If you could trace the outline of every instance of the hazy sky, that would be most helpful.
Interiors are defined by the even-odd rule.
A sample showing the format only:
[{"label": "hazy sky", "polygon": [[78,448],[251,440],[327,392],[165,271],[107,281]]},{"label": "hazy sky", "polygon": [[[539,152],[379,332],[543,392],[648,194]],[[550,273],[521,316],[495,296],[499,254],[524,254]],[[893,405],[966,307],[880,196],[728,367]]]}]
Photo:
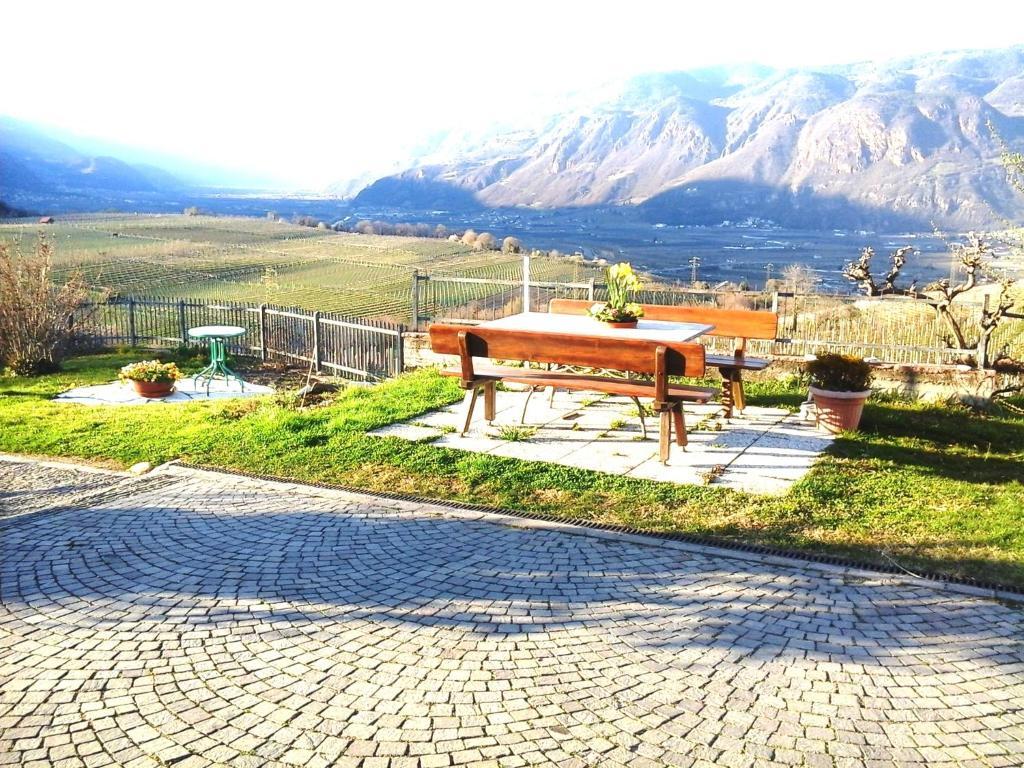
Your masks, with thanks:
[{"label": "hazy sky", "polygon": [[584,88],[621,75],[753,61],[776,66],[822,65],[957,48],[995,48],[1020,43],[1023,12],[1010,0],[843,2],[609,2],[507,1],[315,3],[102,1],[16,2],[2,6],[0,112],[93,136],[271,177],[286,185],[314,189],[339,178],[382,167],[432,131],[451,126],[474,124],[536,108],[561,91]]}]

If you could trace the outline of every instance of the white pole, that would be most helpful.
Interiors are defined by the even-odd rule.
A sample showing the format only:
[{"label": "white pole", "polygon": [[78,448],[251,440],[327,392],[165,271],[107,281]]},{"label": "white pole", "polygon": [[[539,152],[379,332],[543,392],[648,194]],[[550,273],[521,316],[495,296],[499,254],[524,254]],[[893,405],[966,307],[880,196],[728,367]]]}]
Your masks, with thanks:
[{"label": "white pole", "polygon": [[523,273],[522,284],[522,292],[523,290],[522,302],[523,312],[529,312],[531,308],[530,291],[530,257],[529,253],[524,253],[522,269]]}]

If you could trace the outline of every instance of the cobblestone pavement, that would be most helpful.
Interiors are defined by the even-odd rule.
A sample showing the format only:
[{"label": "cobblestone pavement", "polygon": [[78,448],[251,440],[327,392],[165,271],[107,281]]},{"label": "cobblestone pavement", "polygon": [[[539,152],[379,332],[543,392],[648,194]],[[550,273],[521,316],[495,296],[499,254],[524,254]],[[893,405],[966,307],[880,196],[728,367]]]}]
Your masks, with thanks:
[{"label": "cobblestone pavement", "polygon": [[0,457],[0,518],[50,509],[71,504],[107,492],[121,484],[127,477],[123,474],[84,467],[74,468],[68,465],[56,466],[8,457]]},{"label": "cobblestone pavement", "polygon": [[787,567],[559,530],[405,503],[174,469],[163,485],[141,484],[78,509],[8,519],[0,524],[0,763],[30,766],[259,765],[338,766],[557,765],[561,766],[1020,765],[1024,762],[1024,611],[1010,605],[811,565]]}]

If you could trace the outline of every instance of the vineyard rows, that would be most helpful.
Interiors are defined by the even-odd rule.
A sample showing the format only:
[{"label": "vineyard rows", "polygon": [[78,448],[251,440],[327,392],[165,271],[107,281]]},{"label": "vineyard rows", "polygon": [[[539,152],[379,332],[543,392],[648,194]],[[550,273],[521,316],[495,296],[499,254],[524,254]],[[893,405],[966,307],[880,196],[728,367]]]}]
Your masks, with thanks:
[{"label": "vineyard rows", "polygon": [[[37,231],[43,230],[53,243],[58,277],[79,271],[97,296],[128,295],[160,297],[189,296],[274,304],[402,321],[409,318],[414,270],[423,275],[453,275],[504,280],[521,280],[522,257],[498,252],[481,252],[449,240],[340,233],[252,218],[169,215],[73,216],[44,227],[34,224],[0,224],[0,241],[19,242],[23,250],[31,249]],[[569,281],[585,279],[594,272],[569,259],[533,259],[534,280]],[[486,299],[504,288],[477,285],[447,288],[443,304],[448,307]]]}]

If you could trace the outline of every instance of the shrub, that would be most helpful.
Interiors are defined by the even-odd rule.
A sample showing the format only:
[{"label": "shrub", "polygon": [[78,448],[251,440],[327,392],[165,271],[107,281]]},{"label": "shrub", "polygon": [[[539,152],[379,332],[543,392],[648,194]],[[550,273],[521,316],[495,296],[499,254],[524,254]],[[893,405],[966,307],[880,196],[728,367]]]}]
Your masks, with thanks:
[{"label": "shrub", "polygon": [[843,392],[862,392],[870,387],[872,376],[871,366],[861,358],[855,356],[830,353],[820,353],[815,360],[806,363],[806,372],[810,375],[811,385],[820,389]]},{"label": "shrub", "polygon": [[7,366],[17,375],[36,375],[58,370],[76,332],[75,312],[87,302],[87,292],[82,276],[76,272],[59,281],[53,279],[52,246],[45,237],[39,236],[32,254],[23,254],[20,248],[0,243],[0,321],[0,365]]}]

